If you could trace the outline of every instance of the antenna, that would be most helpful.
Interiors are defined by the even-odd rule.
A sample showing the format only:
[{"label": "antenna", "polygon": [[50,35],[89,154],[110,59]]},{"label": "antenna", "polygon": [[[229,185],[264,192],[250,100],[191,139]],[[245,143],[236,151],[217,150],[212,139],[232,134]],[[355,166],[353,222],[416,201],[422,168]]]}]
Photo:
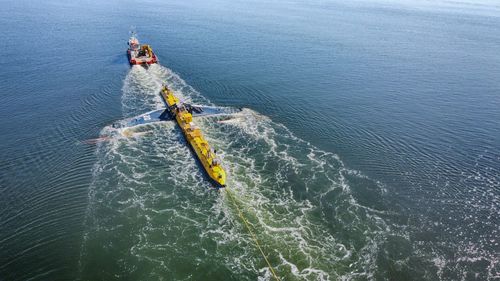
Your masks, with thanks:
[{"label": "antenna", "polygon": [[134,26],[130,26],[130,28],[129,33],[131,37],[137,37],[136,27]]}]

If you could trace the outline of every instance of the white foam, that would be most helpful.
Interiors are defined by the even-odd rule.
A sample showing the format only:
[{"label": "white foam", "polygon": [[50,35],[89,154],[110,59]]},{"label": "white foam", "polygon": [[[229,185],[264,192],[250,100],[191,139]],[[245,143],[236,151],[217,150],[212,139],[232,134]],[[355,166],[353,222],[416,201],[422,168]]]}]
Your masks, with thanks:
[{"label": "white foam", "polygon": [[[351,263],[354,271],[371,277],[376,267],[375,260],[378,246],[388,228],[375,210],[361,206],[350,193],[350,189],[342,173],[346,169],[335,154],[322,151],[295,136],[285,127],[250,109],[245,109],[235,118],[221,122],[214,122],[215,118],[199,118],[196,122],[221,156],[228,174],[228,185],[258,234],[265,250],[275,262],[280,274],[290,274],[301,280],[329,280],[343,277],[336,270],[336,263]],[[157,266],[157,274],[168,274],[170,264],[175,263],[172,257],[150,254],[167,250],[174,256],[185,251],[205,257],[213,255],[241,275],[260,271],[259,280],[270,280],[269,269],[259,267],[261,259],[232,205],[223,193],[217,194],[208,184],[175,125],[151,124],[128,137],[111,127],[103,128],[103,134],[111,136],[110,142],[99,144],[97,151],[98,159],[94,169],[94,178],[89,195],[89,224],[91,228],[85,237],[92,231],[110,231],[119,235],[131,235],[126,231],[136,231],[137,241],[132,243],[130,252],[139,259],[148,261]],[[125,116],[133,116],[162,106],[158,93],[165,81],[183,100],[210,103],[170,69],[154,64],[149,69],[134,66],[124,80],[122,102]],[[321,213],[323,200],[340,189],[341,195],[334,204],[343,204],[344,210],[334,209],[340,214],[349,213],[354,229],[359,228],[367,237],[358,259],[352,263],[354,247],[335,237],[327,227],[329,223]],[[92,216],[94,208],[116,210],[104,222]],[[173,237],[172,233],[183,233],[187,230],[194,233],[197,240],[189,242],[180,237]],[[135,227],[128,230],[113,224],[113,215],[117,221],[124,220]],[[203,247],[201,242],[207,239],[215,242],[218,250]],[[171,223],[159,223],[167,215]],[[308,194],[306,198],[296,192]],[[307,190],[301,190],[296,186],[302,186]],[[347,170],[356,177],[356,172]]]}]

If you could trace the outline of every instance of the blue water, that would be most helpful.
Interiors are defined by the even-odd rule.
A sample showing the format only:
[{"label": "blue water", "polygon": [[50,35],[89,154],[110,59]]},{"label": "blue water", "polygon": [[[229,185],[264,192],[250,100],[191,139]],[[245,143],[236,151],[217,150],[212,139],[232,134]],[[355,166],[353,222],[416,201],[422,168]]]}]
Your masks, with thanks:
[{"label": "blue water", "polygon": [[[165,82],[180,96],[195,103],[245,108],[243,113],[230,120],[203,118],[196,120],[213,146],[222,152],[230,185],[282,280],[494,280],[500,278],[500,55],[500,5],[494,1],[308,1],[135,1],[29,1],[1,2],[0,116],[3,121],[0,130],[0,280],[271,280],[270,272],[227,197],[212,190],[173,124],[151,125],[124,136],[108,125],[162,106],[156,93]],[[125,52],[129,29],[136,29],[140,40],[151,44],[161,63],[148,69],[128,66]],[[110,139],[97,145],[88,140],[104,136]]]}]

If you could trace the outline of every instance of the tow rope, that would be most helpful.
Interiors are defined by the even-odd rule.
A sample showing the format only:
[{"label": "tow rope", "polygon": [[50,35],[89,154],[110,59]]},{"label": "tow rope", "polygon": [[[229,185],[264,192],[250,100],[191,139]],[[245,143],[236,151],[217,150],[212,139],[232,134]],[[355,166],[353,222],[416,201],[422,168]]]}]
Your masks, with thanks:
[{"label": "tow rope", "polygon": [[255,234],[252,230],[250,226],[250,224],[243,214],[236,201],[231,190],[226,187],[225,189],[228,196],[232,202],[232,204],[236,207],[239,216],[243,222],[251,236],[256,247],[260,252],[267,264],[273,276],[276,281],[281,281],[281,280],[277,275],[273,267],[264,252]]}]

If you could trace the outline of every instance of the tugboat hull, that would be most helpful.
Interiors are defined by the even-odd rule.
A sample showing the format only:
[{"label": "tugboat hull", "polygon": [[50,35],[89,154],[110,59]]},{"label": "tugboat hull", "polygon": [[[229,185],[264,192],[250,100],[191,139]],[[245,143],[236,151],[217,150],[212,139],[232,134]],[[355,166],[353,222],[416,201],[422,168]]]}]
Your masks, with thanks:
[{"label": "tugboat hull", "polygon": [[127,53],[130,65],[149,65],[154,64],[158,62],[157,58],[151,47],[148,45],[140,45],[138,39],[133,35],[129,40],[128,44],[129,46]]}]

